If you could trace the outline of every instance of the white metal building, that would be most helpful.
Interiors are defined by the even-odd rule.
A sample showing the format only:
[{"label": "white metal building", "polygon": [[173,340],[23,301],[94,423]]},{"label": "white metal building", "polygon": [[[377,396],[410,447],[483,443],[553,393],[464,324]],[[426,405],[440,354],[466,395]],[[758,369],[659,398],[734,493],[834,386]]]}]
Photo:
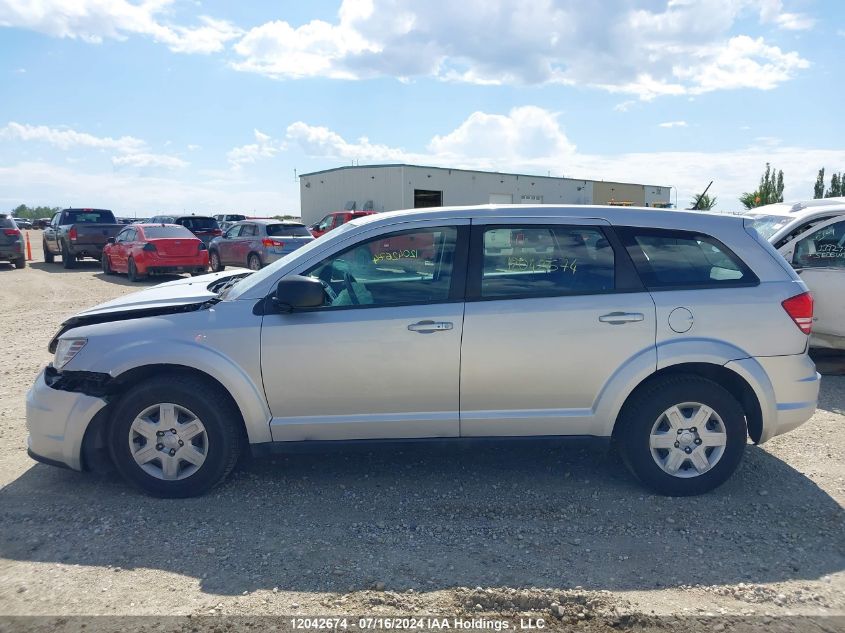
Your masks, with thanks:
[{"label": "white metal building", "polygon": [[327,213],[347,209],[383,211],[422,207],[484,204],[613,204],[639,206],[669,206],[671,187],[540,176],[397,164],[382,165],[347,166],[300,175],[301,210],[303,223],[310,224],[317,222]]}]

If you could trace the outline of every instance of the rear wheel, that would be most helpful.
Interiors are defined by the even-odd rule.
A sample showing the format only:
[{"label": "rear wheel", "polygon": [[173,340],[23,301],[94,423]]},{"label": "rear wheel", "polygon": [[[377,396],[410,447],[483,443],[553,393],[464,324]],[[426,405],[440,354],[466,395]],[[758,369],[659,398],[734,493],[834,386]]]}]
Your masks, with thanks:
[{"label": "rear wheel", "polygon": [[24,256],[22,256],[15,260],[14,259],[14,264],[15,268],[19,269],[23,269],[26,265],[26,261]]},{"label": "rear wheel", "polygon": [[633,396],[625,405],[621,418],[620,446],[627,465],[644,485],[661,494],[673,496],[700,495],[714,489],[726,481],[739,465],[746,443],[747,433],[744,411],[734,397],[717,383],[694,375],[659,378]]},{"label": "rear wheel", "polygon": [[136,265],[133,258],[130,257],[128,261],[127,271],[127,275],[130,282],[135,282],[140,281],[143,277],[138,273]]},{"label": "rear wheel", "polygon": [[225,267],[221,262],[219,255],[216,251],[211,251],[210,256],[210,265],[212,272],[219,272],[224,271]]},{"label": "rear wheel", "polygon": [[65,269],[71,269],[75,267],[76,263],[76,256],[71,254],[70,253],[66,243],[62,241],[61,248],[62,260],[62,264]]},{"label": "rear wheel", "polygon": [[250,270],[256,271],[261,269],[261,261],[258,255],[253,253],[248,256],[247,265]]},{"label": "rear wheel", "polygon": [[188,497],[202,494],[223,480],[236,464],[241,448],[239,417],[231,402],[205,381],[189,376],[171,374],[146,381],[134,387],[124,395],[116,408],[109,434],[110,451],[117,470],[129,481],[148,493],[159,497]]},{"label": "rear wheel", "polygon": [[46,240],[42,240],[42,246],[44,258],[45,263],[54,263],[54,254],[48,249],[47,245]]}]

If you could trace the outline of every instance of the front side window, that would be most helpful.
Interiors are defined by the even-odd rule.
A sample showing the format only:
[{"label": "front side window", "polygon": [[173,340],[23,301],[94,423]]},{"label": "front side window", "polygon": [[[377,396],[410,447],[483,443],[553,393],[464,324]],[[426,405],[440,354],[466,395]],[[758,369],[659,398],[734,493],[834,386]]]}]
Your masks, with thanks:
[{"label": "front side window", "polygon": [[818,229],[799,241],[796,245],[793,261],[797,266],[806,267],[845,268],[845,219]]},{"label": "front side window", "polygon": [[359,243],[322,261],[303,274],[319,280],[325,286],[325,307],[342,307],[356,305],[378,306],[444,302],[449,300],[458,231],[456,227],[436,227],[391,233]]},{"label": "front side window", "polygon": [[330,215],[323,218],[318,225],[317,228],[318,231],[328,231],[332,227],[332,223],[335,217]]},{"label": "front side window", "polygon": [[612,292],[614,285],[615,257],[611,246],[601,229],[597,227],[562,225],[549,226],[529,225],[525,226],[498,226],[485,228],[483,235],[483,254],[481,288],[481,298],[507,298]]},{"label": "front side window", "polygon": [[710,236],[693,232],[632,227],[617,229],[623,236],[629,252],[646,287],[650,289],[696,287],[716,287],[757,284],[759,280],[743,262],[721,242]]},{"label": "front side window", "polygon": [[225,239],[230,239],[235,238],[239,236],[242,229],[243,225],[236,225],[228,230],[225,235]]},{"label": "front side window", "polygon": [[127,241],[127,237],[129,233],[128,229],[120,232],[116,237],[115,241],[119,243]]}]

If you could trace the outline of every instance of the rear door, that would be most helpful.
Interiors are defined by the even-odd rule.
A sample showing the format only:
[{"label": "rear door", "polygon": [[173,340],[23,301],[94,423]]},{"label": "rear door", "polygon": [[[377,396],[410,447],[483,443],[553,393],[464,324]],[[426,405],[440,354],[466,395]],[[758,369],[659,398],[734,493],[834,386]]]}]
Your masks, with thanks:
[{"label": "rear door", "polygon": [[634,359],[654,365],[655,305],[633,270],[632,263],[605,220],[577,218],[499,218],[473,222],[461,362],[461,436],[601,435],[607,420],[596,420],[594,410],[600,395],[612,377]]},{"label": "rear door", "polygon": [[813,331],[811,342],[813,346],[845,348],[845,217],[838,217],[826,221],[813,227],[782,247],[781,251],[796,269],[799,275],[811,291],[815,300]]},{"label": "rear door", "polygon": [[246,266],[248,257],[255,247],[255,243],[258,239],[258,227],[253,223],[244,223],[238,238],[234,242],[234,248],[233,263],[242,266]]}]

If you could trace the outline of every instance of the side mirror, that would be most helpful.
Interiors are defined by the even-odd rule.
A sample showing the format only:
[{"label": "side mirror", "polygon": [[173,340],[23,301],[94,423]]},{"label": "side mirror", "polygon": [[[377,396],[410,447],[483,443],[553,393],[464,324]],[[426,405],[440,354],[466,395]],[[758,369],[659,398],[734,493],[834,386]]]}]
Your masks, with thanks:
[{"label": "side mirror", "polygon": [[273,300],[278,307],[284,311],[289,312],[296,310],[321,307],[324,303],[325,294],[323,286],[319,280],[309,277],[294,275],[279,280]]},{"label": "side mirror", "polygon": [[116,238],[114,237],[109,237],[107,240],[107,244],[112,244],[116,243]]}]

